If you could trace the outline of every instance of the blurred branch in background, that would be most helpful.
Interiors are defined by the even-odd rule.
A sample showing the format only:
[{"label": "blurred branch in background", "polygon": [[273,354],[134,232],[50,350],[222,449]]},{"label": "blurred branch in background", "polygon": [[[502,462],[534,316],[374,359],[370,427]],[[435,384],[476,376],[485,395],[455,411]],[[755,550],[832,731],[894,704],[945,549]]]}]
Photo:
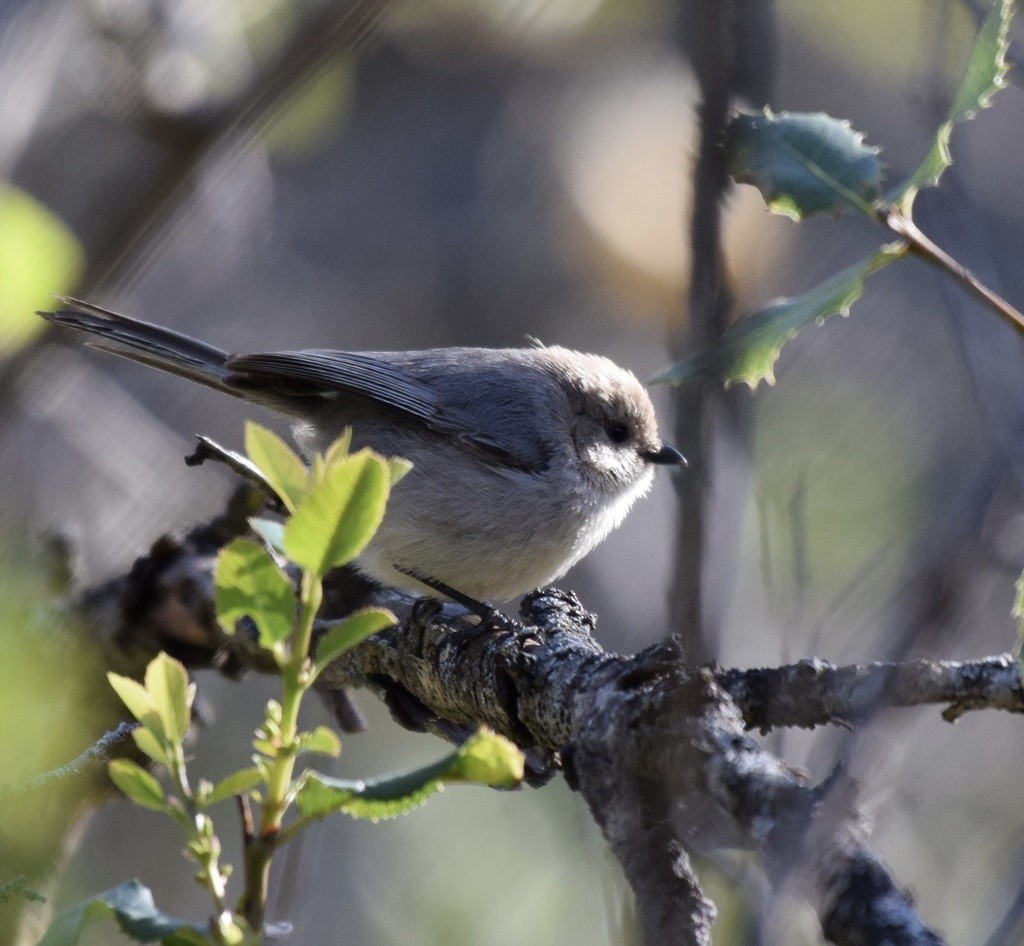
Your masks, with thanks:
[{"label": "blurred branch in background", "polygon": [[[211,164],[227,162],[251,146],[285,96],[333,55],[354,52],[363,43],[386,8],[386,0],[353,0],[342,3],[296,3],[285,22],[256,24],[257,38],[246,48],[241,30],[209,36],[213,47],[200,59],[187,23],[179,31],[170,8],[161,16],[161,5],[136,4],[134,18],[115,5],[105,17],[102,5],[92,7],[94,19],[84,37],[64,29],[61,56],[66,65],[77,66],[102,93],[71,120],[55,124],[40,121],[9,159],[9,178],[18,186],[35,195],[65,222],[82,246],[86,265],[75,285],[80,293],[94,295],[126,284],[152,254],[156,243]],[[0,385],[5,387],[31,368],[37,348],[45,348],[53,339],[46,338],[7,361]],[[8,30],[38,35],[39,25],[15,23]],[[54,68],[52,75],[70,83],[76,73]]]},{"label": "blurred branch in background", "polygon": [[[770,104],[775,52],[775,4],[744,0],[687,0],[679,5],[677,35],[698,83],[698,141],[692,181],[693,195],[689,224],[691,263],[687,319],[669,327],[669,353],[676,362],[694,351],[715,348],[729,324],[733,313],[733,296],[724,262],[722,214],[729,182],[723,143],[729,111],[739,102],[758,107]],[[744,391],[723,392],[717,380],[704,376],[681,388],[675,395],[676,437],[690,464],[689,475],[676,480],[679,505],[674,577],[669,596],[673,625],[686,635],[688,659],[697,663],[716,658],[719,652],[720,628],[733,593],[739,566],[739,545],[747,476],[729,474],[749,468],[751,403]]]},{"label": "blurred branch in background", "polygon": [[[8,356],[0,366],[0,412],[21,410],[32,419],[52,424],[93,464],[115,481],[126,477],[125,464],[133,462],[109,438],[110,433],[166,464],[177,462],[167,427],[119,392],[104,372],[93,372],[78,350],[63,347],[59,333],[45,332],[26,345],[23,337],[39,330],[31,310],[50,305],[53,293],[72,290],[92,296],[124,290],[138,281],[182,222],[182,209],[192,201],[207,199],[233,177],[240,192],[254,189],[251,158],[275,120],[326,66],[360,49],[385,11],[386,0],[272,2],[248,7],[224,0],[202,17],[174,3],[141,2],[122,5],[84,4],[33,15],[26,7],[6,25],[12,44],[43,45],[50,55],[50,86],[17,144],[7,141],[7,175],[20,194],[32,195],[60,221],[78,262],[47,278],[39,273],[29,294],[0,295],[0,343],[6,336]],[[149,493],[143,503],[150,508],[171,507],[183,498],[169,483],[152,489],[146,477],[128,475],[132,493]],[[66,409],[69,402],[106,403],[108,418],[75,417]],[[131,527],[122,516],[110,515],[115,531],[131,543]],[[25,229],[4,228],[23,241]],[[1,97],[10,109],[16,89]],[[54,258],[39,246],[35,256]]]}]

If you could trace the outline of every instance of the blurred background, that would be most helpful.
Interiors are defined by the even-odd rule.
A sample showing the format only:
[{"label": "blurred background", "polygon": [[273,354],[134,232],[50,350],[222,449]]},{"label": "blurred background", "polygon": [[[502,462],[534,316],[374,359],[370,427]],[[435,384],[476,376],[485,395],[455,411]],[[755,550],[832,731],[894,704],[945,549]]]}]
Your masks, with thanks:
[{"label": "blurred background", "polygon": [[[669,363],[671,341],[685,334],[691,253],[688,234],[698,91],[687,60],[690,0],[437,0],[359,5],[345,0],[4,0],[0,8],[0,456],[5,642],[0,642],[4,781],[15,783],[77,754],[100,734],[90,707],[100,702],[87,656],[29,629],[48,596],[26,561],[35,537],[50,529],[72,539],[81,583],[120,573],[158,536],[219,512],[233,484],[222,469],[184,466],[195,432],[239,448],[248,406],[54,335],[31,313],[65,291],[238,351],[309,347],[372,348],[526,344],[528,337],[604,354],[646,378]],[[920,263],[904,262],[876,276],[851,316],[805,330],[783,351],[776,387],[728,394],[750,420],[741,442],[711,435],[704,549],[675,547],[691,509],[678,510],[669,472],[614,535],[563,580],[599,616],[598,637],[607,648],[634,652],[670,632],[680,563],[698,554],[715,659],[727,666],[774,665],[813,655],[839,662],[915,657],[972,658],[1014,647],[1013,584],[1024,563],[1024,349],[1015,333]],[[295,924],[287,943],[490,944],[634,941],[629,894],[583,804],[559,780],[539,791],[450,790],[401,821],[376,826],[337,819],[319,826],[281,859],[270,918]],[[1019,787],[1024,776],[1024,733],[1017,718],[971,713],[952,728],[933,709],[881,714],[856,732],[772,733],[769,746],[819,780],[841,759],[861,782],[879,848],[930,921],[955,943],[1024,943],[1024,840]],[[775,109],[822,111],[850,120],[882,154],[891,181],[916,166],[947,109],[973,39],[978,9],[957,0],[863,0],[857,5],[784,0],[761,6],[767,99]],[[955,168],[917,203],[921,228],[1020,308],[1024,302],[1024,99],[1013,81],[986,112],[954,134]],[[844,218],[792,223],[769,216],[753,188],[736,187],[725,205],[725,261],[738,314],[810,287],[873,250],[885,236],[868,221]],[[167,912],[199,918],[207,906],[163,818],[113,802],[88,819],[54,894],[59,905],[139,876]],[[796,901],[772,899],[751,858],[724,855],[703,869],[720,911],[716,943],[816,943],[814,918]],[[246,762],[248,735],[274,685],[252,676],[233,684],[211,673],[198,681],[215,718],[196,748],[195,771],[213,778]],[[370,732],[348,738],[336,771],[352,778],[410,767],[446,751],[436,740],[403,732],[366,696]],[[0,835],[0,883],[27,862],[35,813]],[[665,431],[673,430],[674,391],[653,391]],[[220,817],[229,861],[238,862],[233,811]],[[120,941],[106,925],[88,943]]]}]

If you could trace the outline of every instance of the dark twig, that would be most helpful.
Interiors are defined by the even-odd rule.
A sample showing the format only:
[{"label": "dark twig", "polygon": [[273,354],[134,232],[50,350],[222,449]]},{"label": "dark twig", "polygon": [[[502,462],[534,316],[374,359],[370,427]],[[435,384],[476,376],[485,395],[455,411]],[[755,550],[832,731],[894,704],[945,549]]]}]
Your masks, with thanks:
[{"label": "dark twig", "polygon": [[[675,362],[690,352],[715,348],[728,326],[734,299],[728,283],[722,244],[722,204],[730,183],[722,143],[730,111],[739,95],[758,106],[770,103],[775,49],[774,4],[765,0],[689,0],[681,5],[676,37],[692,66],[699,88],[697,153],[692,178],[692,213],[688,223],[691,261],[687,319],[669,328],[669,350]],[[699,378],[675,391],[676,438],[691,462],[688,472],[675,480],[680,513],[677,527],[674,582],[669,598],[672,628],[685,633],[686,656],[690,662],[705,662],[716,657],[721,601],[732,587],[738,554],[739,521],[727,511],[742,508],[742,502],[718,503],[718,520],[710,519],[710,468],[713,448],[726,443],[744,464],[749,448],[750,401],[738,389],[724,393],[711,378]],[[745,481],[733,487],[742,492]],[[713,560],[716,572],[707,572]]]},{"label": "dark twig", "polygon": [[[130,116],[123,131],[127,141],[134,135],[160,146],[163,158],[154,166],[137,161],[136,181],[118,180],[118,202],[106,202],[101,181],[82,182],[75,194],[92,184],[100,203],[83,201],[55,208],[84,244],[87,267],[77,288],[84,294],[95,295],[130,280],[132,271],[146,258],[146,252],[168,228],[197,179],[197,173],[218,159],[227,161],[247,146],[288,92],[323,65],[332,53],[356,51],[366,42],[387,9],[388,0],[343,0],[322,3],[307,15],[277,53],[255,71],[252,83],[215,111],[173,117],[154,113]],[[61,334],[47,331],[0,364],[0,411],[18,402],[11,394],[34,371],[39,359]],[[48,164],[56,148],[48,138],[27,149],[20,162],[33,175]],[[45,188],[30,185],[28,189],[46,196]]]},{"label": "dark twig", "polygon": [[908,663],[875,663],[840,667],[817,659],[807,659],[790,666],[766,669],[721,671],[716,677],[741,709],[748,727],[763,730],[783,726],[810,728],[831,723],[852,723],[861,721],[885,706],[900,707],[949,703],[942,716],[952,723],[967,710],[995,709],[1024,714],[1024,693],[1019,662],[1008,653],[970,662],[920,660]]},{"label": "dark twig", "polygon": [[[689,223],[691,266],[686,333],[676,326],[670,331],[669,346],[674,361],[687,352],[714,348],[727,326],[733,298],[726,281],[721,242],[721,203],[729,182],[721,145],[734,87],[736,1],[732,0],[693,0],[682,5],[678,31],[697,78],[701,99],[697,107],[699,134],[693,180],[692,214]],[[680,515],[677,529],[674,583],[669,597],[673,627],[686,631],[687,656],[693,663],[714,659],[717,633],[708,626],[708,614],[704,604],[706,551],[710,538],[707,503],[714,422],[724,420],[715,409],[722,398],[712,380],[700,378],[676,390],[676,439],[691,463],[686,475],[675,479]]]}]

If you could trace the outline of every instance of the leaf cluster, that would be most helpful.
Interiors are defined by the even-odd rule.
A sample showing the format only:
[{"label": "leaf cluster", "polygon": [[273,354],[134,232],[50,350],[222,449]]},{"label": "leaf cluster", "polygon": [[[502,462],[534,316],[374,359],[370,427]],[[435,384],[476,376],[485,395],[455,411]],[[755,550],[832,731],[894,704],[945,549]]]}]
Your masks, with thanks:
[{"label": "leaf cluster", "polygon": [[[132,940],[179,946],[189,944],[249,945],[262,942],[269,861],[280,847],[315,821],[337,812],[375,821],[408,812],[447,784],[469,782],[511,789],[523,780],[523,756],[509,741],[482,730],[447,757],[420,769],[370,780],[346,780],[295,767],[304,755],[339,756],[342,742],[332,728],[322,725],[305,732],[297,724],[303,698],[329,662],[395,622],[393,614],[380,608],[356,612],[336,624],[312,647],[312,627],[323,596],[322,580],[333,569],[353,561],[371,541],[384,516],[391,486],[411,469],[404,461],[383,458],[368,449],[352,453],[348,433],[307,465],[271,431],[250,423],[246,429],[247,459],[289,512],[284,522],[257,518],[250,522],[258,539],[237,539],[222,549],[215,568],[215,600],[218,619],[228,634],[253,632],[259,646],[271,654],[281,676],[281,699],[270,700],[253,736],[251,761],[215,784],[201,778],[193,786],[185,752],[196,689],[182,664],[162,653],[148,665],[143,681],[109,673],[110,684],[138,724],[131,737],[149,767],[125,757],[108,763],[112,783],[135,804],[173,818],[186,834],[185,855],[197,865],[196,880],[209,893],[214,909],[204,925],[172,918],[159,911],[148,888],[134,880],[71,907],[56,919],[43,942],[47,946],[71,946],[89,923],[112,918]],[[221,845],[208,809],[230,798],[239,798],[245,847],[241,895],[234,907],[227,902],[231,865],[221,864]]]},{"label": "leaf cluster", "polygon": [[734,323],[712,349],[695,352],[656,375],[651,383],[679,384],[698,375],[715,374],[727,385],[740,381],[755,390],[761,382],[775,384],[774,367],[784,345],[808,324],[821,324],[833,314],[846,315],[863,292],[868,276],[911,254],[937,266],[1019,329],[1024,329],[1024,317],[926,238],[913,223],[913,205],[920,188],[935,186],[952,162],[949,146],[952,129],[988,105],[993,94],[1004,84],[1009,27],[1014,7],[1013,0],[995,0],[969,54],[964,76],[946,118],[936,131],[930,149],[915,170],[900,182],[886,189],[877,148],[866,145],[863,136],[847,123],[823,114],[761,112],[737,115],[730,121],[724,145],[727,167],[734,180],[758,187],[770,210],[798,221],[809,215],[850,211],[870,217],[897,238],[870,256],[799,296],[778,300]]}]

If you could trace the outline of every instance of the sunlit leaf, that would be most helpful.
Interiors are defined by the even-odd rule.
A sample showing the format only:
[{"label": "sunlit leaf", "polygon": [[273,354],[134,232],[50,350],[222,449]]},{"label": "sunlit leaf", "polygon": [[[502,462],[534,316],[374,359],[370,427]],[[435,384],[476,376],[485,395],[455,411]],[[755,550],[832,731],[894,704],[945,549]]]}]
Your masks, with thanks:
[{"label": "sunlit leaf", "polygon": [[352,427],[346,427],[343,431],[328,448],[323,455],[323,463],[325,469],[335,465],[348,456],[350,451],[352,438]]},{"label": "sunlit leaf", "polygon": [[274,432],[250,421],[245,424],[245,446],[249,458],[261,472],[278,497],[289,511],[294,511],[301,502],[309,487],[309,474],[298,455]]},{"label": "sunlit leaf", "polygon": [[133,761],[128,759],[115,759],[108,762],[108,775],[116,787],[131,800],[142,807],[158,811],[166,811],[166,799],[163,791],[156,778]]},{"label": "sunlit leaf", "polygon": [[315,663],[318,669],[321,669],[342,653],[352,648],[373,634],[396,623],[396,618],[391,612],[384,609],[368,609],[350,615],[330,629],[321,639],[316,648]]},{"label": "sunlit leaf", "polygon": [[327,726],[319,726],[313,731],[301,734],[299,738],[299,752],[314,753],[335,757],[339,756],[341,749],[340,740],[336,733]]},{"label": "sunlit leaf", "polygon": [[739,182],[752,184],[760,190],[770,209],[798,220],[806,215],[826,213],[835,214],[846,207],[872,214],[872,202],[881,195],[881,169],[877,149],[866,146],[860,133],[854,131],[848,123],[820,113],[774,113],[766,110],[758,114],[739,114],[731,121],[727,129],[726,146],[729,173]]},{"label": "sunlit leaf", "polygon": [[132,732],[132,738],[139,750],[155,762],[166,765],[168,760],[167,755],[162,744],[150,729],[144,726],[136,729]]},{"label": "sunlit leaf", "polygon": [[952,162],[949,145],[953,128],[957,123],[973,118],[977,111],[990,103],[991,96],[1003,86],[1007,67],[1006,56],[1009,44],[1008,31],[1014,8],[1013,0],[995,0],[977,37],[968,61],[964,77],[945,121],[937,130],[935,139],[927,155],[911,175],[887,196],[890,201],[898,204],[905,215],[909,215],[915,197],[920,188],[937,184],[943,172]]},{"label": "sunlit leaf", "polygon": [[0,183],[0,355],[7,355],[35,336],[46,324],[34,314],[37,309],[51,307],[54,295],[72,290],[84,269],[84,253],[78,242],[62,221],[28,194],[12,185]]},{"label": "sunlit leaf", "polygon": [[326,471],[322,482],[313,489],[289,521],[285,529],[284,544],[289,558],[301,567],[320,577],[355,558],[369,542],[382,520],[388,494],[390,479],[386,461],[370,451],[363,450],[342,460]]},{"label": "sunlit leaf", "polygon": [[247,768],[235,772],[226,777],[214,786],[207,798],[207,804],[214,804],[222,800],[238,795],[243,795],[255,788],[263,782],[263,776],[257,768]]},{"label": "sunlit leaf", "polygon": [[522,781],[524,774],[524,755],[509,739],[488,730],[480,730],[460,747],[454,764],[444,777],[449,782],[459,781],[512,789]]},{"label": "sunlit leaf", "polygon": [[865,278],[906,253],[905,245],[885,246],[873,256],[845,270],[818,286],[794,298],[784,299],[740,320],[730,327],[714,349],[697,352],[655,376],[650,383],[678,384],[690,378],[705,374],[718,374],[727,386],[736,382],[744,382],[753,390],[762,381],[775,384],[774,367],[783,347],[802,328],[814,322],[820,323],[836,313],[845,315],[863,292]]},{"label": "sunlit leaf", "polygon": [[110,672],[107,676],[109,683],[132,715],[146,727],[161,736],[166,735],[162,720],[151,695],[143,685],[133,679]]},{"label": "sunlit leaf", "polygon": [[219,553],[215,575],[215,603],[219,621],[228,633],[234,632],[236,622],[246,616],[250,617],[257,627],[261,647],[272,648],[277,643],[286,639],[292,631],[296,612],[296,597],[291,582],[264,548],[247,539],[235,539]]},{"label": "sunlit leaf", "polygon": [[165,735],[173,743],[180,743],[188,730],[191,720],[191,708],[193,691],[190,687],[187,671],[181,663],[165,653],[161,653],[148,664],[145,674],[145,686],[162,721]]}]

